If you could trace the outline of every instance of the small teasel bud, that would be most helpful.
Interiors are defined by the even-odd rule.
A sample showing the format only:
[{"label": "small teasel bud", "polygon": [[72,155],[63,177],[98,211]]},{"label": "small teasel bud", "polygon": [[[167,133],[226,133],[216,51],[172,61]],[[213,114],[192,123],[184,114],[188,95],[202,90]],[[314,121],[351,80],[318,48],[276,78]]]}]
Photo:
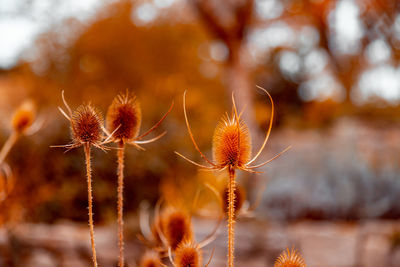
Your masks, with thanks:
[{"label": "small teasel bud", "polygon": [[140,105],[135,96],[130,96],[128,92],[124,95],[118,95],[113,101],[108,110],[106,118],[106,124],[109,132],[114,132],[113,136],[115,140],[129,140],[133,139],[138,136],[141,124],[141,110]]},{"label": "small teasel bud", "polygon": [[144,253],[141,259],[139,267],[160,267],[162,266],[160,258],[158,254],[158,253],[149,250]]},{"label": "small teasel bud", "polygon": [[75,143],[79,143],[96,144],[101,143],[102,139],[102,128],[103,119],[101,113],[95,108],[89,104],[89,105],[80,105],[72,115],[71,124],[71,130],[73,138]]},{"label": "small teasel bud", "polygon": [[191,225],[190,217],[183,212],[179,210],[168,210],[163,216],[162,220],[160,221],[161,225],[162,232],[164,235],[168,243],[172,250],[175,250],[183,240],[187,239],[191,239],[193,235]]},{"label": "small teasel bud", "polygon": [[31,101],[25,101],[16,111],[12,119],[12,124],[13,128],[16,133],[22,133],[30,127],[33,123],[35,119],[36,115],[36,108],[33,102]]},{"label": "small teasel bud", "polygon": [[294,249],[291,250],[287,249],[287,250],[282,252],[275,262],[274,267],[306,267],[304,260],[300,254]]},{"label": "small teasel bud", "polygon": [[176,267],[200,267],[202,262],[202,256],[201,251],[195,243],[188,240],[186,240],[180,244],[177,248],[175,252],[175,259],[174,259]]},{"label": "small teasel bud", "polygon": [[225,118],[218,124],[214,132],[213,141],[213,154],[215,162],[217,166],[242,166],[247,163],[250,159],[251,155],[251,139],[248,128],[245,123],[241,120],[237,122],[235,118]]},{"label": "small teasel bud", "polygon": [[[238,184],[234,192],[234,205],[235,213],[234,211],[235,216],[236,216],[242,207],[246,198],[246,193],[243,187],[239,185]],[[222,203],[223,207],[222,208],[225,214],[226,213],[228,212],[228,207],[229,203],[228,198],[228,187],[225,187],[223,191],[222,192]]]}]

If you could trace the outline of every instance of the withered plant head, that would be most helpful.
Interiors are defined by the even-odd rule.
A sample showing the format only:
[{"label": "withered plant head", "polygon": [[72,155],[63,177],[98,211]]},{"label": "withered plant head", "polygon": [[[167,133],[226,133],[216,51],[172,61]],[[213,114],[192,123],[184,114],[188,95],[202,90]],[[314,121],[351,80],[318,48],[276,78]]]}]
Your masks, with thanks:
[{"label": "withered plant head", "polygon": [[184,212],[180,210],[168,210],[163,213],[161,218],[160,223],[162,234],[165,238],[167,242],[169,247],[174,250],[178,247],[183,240],[191,240],[193,237],[192,227],[190,217]]},{"label": "withered plant head", "polygon": [[238,120],[233,113],[231,119],[227,114],[217,126],[214,132],[213,141],[213,155],[215,164],[223,168],[227,166],[238,167],[242,167],[250,160],[251,154],[251,139],[247,125],[239,118]]},{"label": "withered plant head", "polygon": [[108,135],[113,137],[110,139],[114,142],[130,144],[141,150],[145,150],[139,145],[150,143],[156,141],[166,134],[165,132],[154,138],[147,140],[141,140],[146,136],[158,128],[163,121],[173,108],[174,103],[172,103],[169,109],[158,122],[143,134],[139,135],[142,117],[140,105],[135,96],[127,91],[125,95],[118,95],[113,101],[108,110],[106,119],[107,125]]},{"label": "withered plant head", "polygon": [[158,254],[159,253],[153,252],[155,251],[147,250],[143,255],[140,262],[140,267],[159,267],[164,266],[161,264],[161,260]]},{"label": "withered plant head", "polygon": [[66,113],[63,109],[59,107],[60,112],[65,116],[70,123],[70,128],[72,137],[72,141],[70,144],[51,147],[64,147],[68,149],[68,150],[82,146],[94,146],[103,150],[107,149],[103,145],[109,142],[109,139],[113,136],[109,136],[107,139],[103,140],[103,136],[102,132],[104,131],[103,122],[103,118],[100,111],[96,108],[89,104],[84,104],[80,106],[73,112],[67,103],[64,97],[64,92],[62,92],[62,97],[63,101],[68,113]]},{"label": "withered plant head", "polygon": [[262,152],[268,140],[272,128],[274,111],[274,103],[270,94],[265,89],[258,87],[267,94],[271,102],[271,116],[267,133],[264,141],[261,147],[254,157],[251,160],[251,139],[249,131],[245,123],[242,121],[241,116],[237,111],[233,93],[232,95],[233,111],[231,117],[227,116],[223,118],[221,122],[217,126],[214,133],[213,142],[213,150],[214,162],[208,159],[200,150],[193,136],[187,117],[185,99],[186,92],[184,93],[183,100],[184,115],[189,134],[190,137],[196,149],[204,160],[211,166],[206,166],[195,162],[176,152],[175,153],[191,163],[202,168],[213,170],[221,170],[228,169],[230,172],[237,169],[253,173],[258,173],[252,169],[255,169],[261,167],[278,157],[289,149],[289,147],[275,156],[271,159],[263,163],[256,165],[252,165]]},{"label": "withered plant head", "polygon": [[[178,247],[175,252],[175,259],[172,259],[171,251],[169,249],[169,255],[171,263],[176,267],[200,267],[202,264],[202,255],[201,246],[190,240],[184,240]],[[214,250],[213,250],[207,263],[205,266],[206,267],[209,265],[212,259],[214,252]]]},{"label": "withered plant head", "polygon": [[13,129],[16,133],[21,134],[28,130],[33,124],[35,120],[36,114],[36,108],[33,102],[31,101],[25,101],[15,112],[12,119],[12,125]]},{"label": "withered plant head", "polygon": [[282,252],[275,262],[274,267],[306,267],[304,260],[300,254],[294,249],[291,250],[287,249],[287,250]]},{"label": "withered plant head", "polygon": [[83,144],[87,143],[91,145],[98,144],[102,142],[102,127],[103,119],[101,114],[96,108],[89,104],[85,105],[81,105],[73,112],[71,122],[71,131],[74,143],[79,144]]},{"label": "withered plant head", "polygon": [[140,105],[136,98],[133,94],[129,95],[128,91],[125,95],[119,95],[115,97],[112,103],[108,109],[106,120],[107,130],[110,132],[114,132],[113,139],[118,142],[119,141],[129,141],[134,139],[138,136],[141,124],[141,112]]},{"label": "withered plant head", "polygon": [[[235,213],[234,211],[235,216],[238,214],[242,207],[246,199],[246,193],[243,187],[239,185],[237,185],[236,189],[234,192],[234,207]],[[228,187],[225,187],[223,191],[222,192],[222,203],[223,207],[222,208],[225,214],[227,214],[228,210],[229,201],[228,200]]]},{"label": "withered plant head", "polygon": [[200,267],[202,262],[202,254],[197,244],[189,240],[186,240],[180,244],[177,248],[175,252],[175,257],[174,262],[176,267]]}]

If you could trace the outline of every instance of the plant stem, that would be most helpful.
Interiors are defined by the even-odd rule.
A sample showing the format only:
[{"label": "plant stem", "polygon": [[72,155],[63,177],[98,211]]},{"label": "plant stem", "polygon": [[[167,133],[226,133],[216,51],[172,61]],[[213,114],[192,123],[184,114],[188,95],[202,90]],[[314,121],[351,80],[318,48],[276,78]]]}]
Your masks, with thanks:
[{"label": "plant stem", "polygon": [[86,143],[85,142],[84,147],[86,166],[87,177],[88,189],[88,200],[89,220],[90,236],[91,240],[92,254],[94,266],[97,267],[97,260],[95,247],[94,234],[93,214],[92,205],[92,198],[93,200],[92,193],[92,187],[91,166],[91,157],[90,144]]},{"label": "plant stem", "polygon": [[15,131],[13,131],[13,132],[8,138],[4,144],[0,152],[0,165],[3,163],[6,157],[13,146],[17,140],[19,136],[19,134]]},{"label": "plant stem", "polygon": [[229,267],[233,267],[234,265],[234,233],[235,213],[234,215],[235,209],[234,210],[235,200],[235,191],[236,187],[235,176],[235,169],[233,168],[229,168],[228,173],[229,171],[229,176],[228,197],[228,265]]},{"label": "plant stem", "polygon": [[123,191],[124,183],[123,185],[124,173],[124,142],[122,139],[119,143],[118,156],[118,185],[117,189],[118,197],[118,202],[117,206],[118,212],[118,221],[119,243],[119,267],[123,267],[124,265],[124,250],[123,229],[124,222],[123,219]]}]

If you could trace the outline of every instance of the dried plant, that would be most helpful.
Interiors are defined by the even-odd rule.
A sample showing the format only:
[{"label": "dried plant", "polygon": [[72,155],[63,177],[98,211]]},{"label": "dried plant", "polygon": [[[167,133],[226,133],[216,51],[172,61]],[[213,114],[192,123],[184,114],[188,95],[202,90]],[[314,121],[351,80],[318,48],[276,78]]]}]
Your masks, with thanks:
[{"label": "dried plant", "polygon": [[[172,257],[172,254],[170,249],[169,252],[169,256],[170,260],[174,267],[200,267],[202,264],[202,252],[200,246],[191,240],[189,239],[184,241],[179,245],[175,251],[175,258]],[[205,266],[206,267],[208,266],[211,261],[213,255],[213,251],[208,262]]]},{"label": "dried plant", "polygon": [[128,90],[125,95],[118,95],[113,101],[108,110],[106,120],[106,124],[108,132],[113,132],[111,140],[119,145],[117,154],[118,162],[118,185],[117,189],[118,199],[117,209],[118,217],[119,257],[119,266],[124,267],[124,259],[123,216],[123,200],[124,158],[125,144],[130,144],[141,150],[145,150],[139,145],[154,142],[166,134],[166,132],[150,140],[141,140],[157,128],[171,111],[173,106],[173,102],[166,114],[152,127],[140,136],[139,133],[142,117],[140,106],[134,95],[129,95]]},{"label": "dried plant", "polygon": [[27,100],[16,110],[12,118],[11,125],[12,123],[12,132],[6,141],[2,148],[0,152],[0,165],[3,163],[6,157],[20,136],[24,134],[29,135],[33,134],[40,129],[41,125],[41,121],[36,119],[36,108],[34,104],[31,100]]},{"label": "dried plant", "polygon": [[94,236],[93,211],[92,206],[92,190],[91,157],[91,145],[104,150],[108,149],[103,145],[109,142],[113,135],[109,135],[104,141],[103,134],[103,118],[100,112],[90,104],[81,105],[73,112],[67,103],[64,96],[64,92],[62,92],[62,99],[67,110],[67,114],[60,106],[59,108],[60,112],[65,116],[70,123],[70,127],[72,138],[72,143],[65,145],[57,145],[51,147],[62,147],[68,149],[66,151],[83,146],[84,150],[87,177],[88,195],[89,224],[93,261],[94,266],[97,267],[97,261]]},{"label": "dried plant", "polygon": [[169,247],[174,251],[182,241],[186,239],[193,239],[193,233],[192,228],[191,221],[189,216],[183,212],[179,210],[167,210],[160,218],[158,225],[161,234],[165,239]]},{"label": "dried plant", "polygon": [[159,256],[156,252],[149,250],[144,253],[141,259],[139,266],[142,267],[159,267],[164,266],[161,261],[161,260]]},{"label": "dried plant", "polygon": [[[140,226],[142,234],[143,235],[138,237],[143,241],[145,245],[158,252],[162,255],[169,251],[175,252],[176,249],[180,246],[182,242],[189,240],[193,240],[194,236],[190,215],[182,209],[174,207],[166,207],[161,213],[160,211],[162,202],[161,198],[157,203],[154,212],[154,219],[152,227],[148,227],[148,219],[149,217],[146,209],[142,208],[140,214]],[[217,231],[221,222],[218,221],[217,225],[209,235],[197,245],[200,248],[204,247],[210,243],[215,239]]]},{"label": "dried plant", "polygon": [[32,135],[40,129],[42,125],[42,121],[36,119],[36,107],[32,100],[27,100],[20,105],[16,110],[13,116],[11,121],[12,131],[0,151],[0,201],[4,200],[10,192],[14,186],[15,182],[10,166],[5,162],[5,159],[21,135]]},{"label": "dried plant", "polygon": [[238,115],[233,93],[232,96],[233,111],[231,117],[227,115],[223,117],[221,122],[217,126],[214,133],[213,142],[213,152],[214,162],[208,159],[200,150],[193,136],[187,117],[185,100],[186,92],[183,97],[183,106],[186,125],[193,144],[202,157],[210,166],[206,166],[195,162],[177,152],[174,152],[184,159],[197,166],[205,169],[222,171],[227,169],[229,174],[228,191],[228,267],[234,267],[234,229],[235,217],[234,213],[235,191],[236,186],[235,175],[237,169],[252,173],[260,173],[254,170],[265,165],[281,155],[291,147],[289,147],[264,163],[253,165],[252,164],[261,154],[268,140],[272,128],[274,109],[274,104],[271,95],[265,89],[258,87],[267,94],[271,102],[271,116],[267,133],[263,143],[261,147],[251,160],[251,138],[247,126],[241,118],[241,114]]},{"label": "dried plant", "polygon": [[274,267],[306,267],[305,261],[302,257],[298,252],[298,251],[292,248],[292,250],[287,249],[287,250],[282,252],[275,262]]}]

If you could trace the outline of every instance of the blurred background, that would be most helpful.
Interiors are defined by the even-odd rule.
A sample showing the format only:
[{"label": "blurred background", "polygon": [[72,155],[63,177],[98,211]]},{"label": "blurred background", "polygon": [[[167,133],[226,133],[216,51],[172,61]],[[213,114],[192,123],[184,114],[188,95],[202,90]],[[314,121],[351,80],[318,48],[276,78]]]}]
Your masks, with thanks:
[{"label": "blurred background", "polygon": [[[251,133],[254,154],[258,150],[265,136],[271,114],[271,106],[266,96],[255,85],[267,88],[275,101],[276,109],[271,137],[258,162],[267,160],[291,144],[292,149],[260,170],[265,173],[259,175],[239,174],[238,180],[250,204],[261,199],[252,217],[242,216],[237,225],[237,265],[272,266],[275,258],[286,247],[296,246],[302,253],[309,266],[400,266],[400,161],[400,2],[389,0],[141,0],[134,1],[99,0],[0,0],[0,142],[4,142],[10,134],[12,114],[23,101],[30,99],[37,104],[37,117],[45,123],[34,135],[21,137],[6,159],[12,171],[13,185],[3,192],[0,201],[0,266],[90,266],[89,236],[87,229],[87,195],[82,148],[65,152],[49,146],[70,143],[69,124],[56,108],[62,105],[61,90],[72,107],[91,102],[105,113],[113,98],[127,89],[135,93],[141,104],[143,117],[142,132],[152,126],[167,110],[173,100],[176,106],[157,132],[166,130],[168,134],[160,140],[147,146],[144,152],[129,146],[126,156],[125,203],[127,258],[128,266],[135,266],[144,250],[137,238],[140,202],[152,207],[160,195],[173,195],[180,202],[190,203],[192,194],[206,181],[218,180],[218,174],[204,173],[175,155],[176,150],[198,162],[202,160],[190,141],[184,122],[182,103],[183,92],[187,89],[187,112],[196,140],[204,153],[212,158],[212,134],[225,111],[231,112],[231,93],[235,92],[238,107]],[[99,259],[101,266],[115,266],[117,261],[116,221],[116,154],[112,152],[93,151],[93,160],[95,220]],[[226,244],[225,230],[221,227],[218,239],[206,250],[205,259],[214,245],[217,249],[210,266],[225,266]],[[214,222],[194,217],[196,234],[201,237],[209,233]]]}]

